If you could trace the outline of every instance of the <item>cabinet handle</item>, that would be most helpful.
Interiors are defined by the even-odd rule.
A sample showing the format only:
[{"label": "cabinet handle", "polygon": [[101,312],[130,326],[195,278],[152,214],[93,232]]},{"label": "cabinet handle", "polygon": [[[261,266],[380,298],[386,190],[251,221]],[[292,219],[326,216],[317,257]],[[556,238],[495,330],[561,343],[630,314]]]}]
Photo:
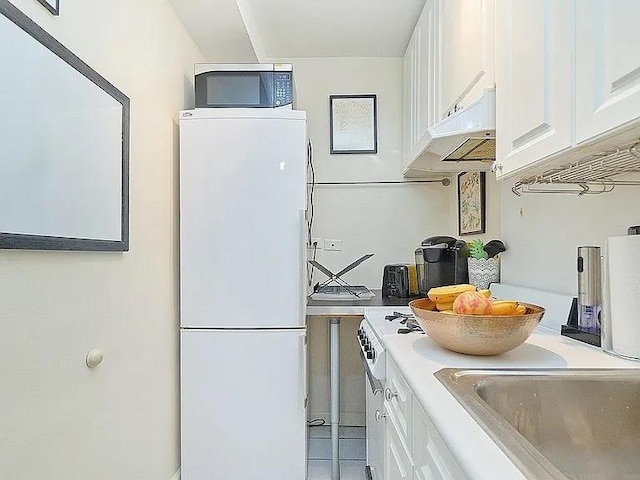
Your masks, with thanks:
[{"label": "cabinet handle", "polygon": [[375,414],[375,418],[376,422],[381,422],[382,419],[387,417],[387,413],[383,413],[378,410],[376,410]]},{"label": "cabinet handle", "polygon": [[398,397],[398,393],[397,392],[393,392],[388,388],[386,388],[385,391],[385,399],[390,402],[393,398],[397,398]]}]

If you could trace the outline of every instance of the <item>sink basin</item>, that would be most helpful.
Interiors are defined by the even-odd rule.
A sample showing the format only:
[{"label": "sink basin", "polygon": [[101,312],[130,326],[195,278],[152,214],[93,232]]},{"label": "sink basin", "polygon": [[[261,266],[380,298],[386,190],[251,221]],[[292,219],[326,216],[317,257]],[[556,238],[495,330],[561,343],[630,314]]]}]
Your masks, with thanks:
[{"label": "sink basin", "polygon": [[543,479],[609,480],[640,479],[640,369],[602,370],[476,370],[444,369],[434,374],[478,422],[528,478]]}]

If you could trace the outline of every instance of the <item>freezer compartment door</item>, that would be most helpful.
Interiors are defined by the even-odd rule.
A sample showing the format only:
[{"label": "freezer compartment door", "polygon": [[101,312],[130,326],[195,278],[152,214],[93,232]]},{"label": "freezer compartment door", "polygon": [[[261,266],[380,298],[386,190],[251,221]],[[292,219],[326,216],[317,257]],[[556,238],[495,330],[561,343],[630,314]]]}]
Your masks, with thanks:
[{"label": "freezer compartment door", "polygon": [[306,426],[305,401],[306,375],[305,330],[231,331],[183,330],[181,334],[181,430],[182,480],[236,479],[249,480],[279,479],[304,480],[306,473]]},{"label": "freezer compartment door", "polygon": [[300,316],[299,294],[304,280],[300,278],[303,242],[300,232],[304,227],[304,217],[300,215],[306,204],[306,123],[304,119],[236,118],[203,118],[181,123],[180,139],[181,325],[188,327],[270,328],[277,327],[294,327],[304,325],[304,317]]}]

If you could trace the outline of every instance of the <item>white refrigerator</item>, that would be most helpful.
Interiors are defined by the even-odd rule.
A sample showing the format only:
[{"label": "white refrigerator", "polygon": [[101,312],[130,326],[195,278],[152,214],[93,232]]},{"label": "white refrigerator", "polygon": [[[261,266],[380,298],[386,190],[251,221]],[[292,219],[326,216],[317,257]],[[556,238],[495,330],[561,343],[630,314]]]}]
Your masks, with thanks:
[{"label": "white refrigerator", "polygon": [[298,111],[271,109],[198,109],[180,112],[180,148],[181,426],[181,480],[303,480],[306,476],[306,287],[305,207],[306,203],[306,113]]}]

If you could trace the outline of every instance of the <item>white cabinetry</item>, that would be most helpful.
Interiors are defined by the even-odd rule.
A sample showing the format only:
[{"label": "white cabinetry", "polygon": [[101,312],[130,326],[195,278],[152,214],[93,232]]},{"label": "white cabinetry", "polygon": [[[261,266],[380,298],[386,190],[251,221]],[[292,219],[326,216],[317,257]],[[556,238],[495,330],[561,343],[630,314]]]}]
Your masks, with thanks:
[{"label": "white cabinetry", "polygon": [[385,450],[385,480],[413,480],[413,467],[410,455],[396,422],[392,414],[387,414],[386,419],[386,434],[387,444]]},{"label": "white cabinetry", "polygon": [[[451,112],[478,100],[487,88],[493,88],[495,84],[495,0],[427,0],[404,55],[404,141],[403,164],[405,175],[411,176],[419,172],[454,172],[471,167],[441,162],[442,154],[428,150],[432,137],[428,129],[442,120]],[[479,165],[475,162],[471,169],[486,170],[486,166]]]},{"label": "white cabinetry", "polygon": [[463,480],[467,478],[437,431],[426,413],[411,391],[392,359],[387,357],[387,380],[384,405],[386,425],[385,466],[385,480]]},{"label": "white cabinetry", "polygon": [[496,130],[497,143],[496,160],[498,178],[516,174],[523,176],[558,167],[596,153],[635,141],[640,135],[640,43],[636,40],[637,19],[640,15],[640,2],[632,0],[496,0],[496,88],[497,95]]},{"label": "white cabinetry", "polygon": [[[420,135],[420,126],[419,122],[420,114],[419,110],[420,98],[420,92],[418,91],[419,81],[419,54],[421,27],[418,25],[413,33],[404,56],[403,63],[403,84],[404,120],[403,125],[404,147],[405,152],[410,151],[417,142]],[[403,157],[406,163],[407,156],[405,154]]]},{"label": "white cabinetry", "polygon": [[555,154],[572,146],[571,123],[572,119],[571,76],[572,46],[573,0],[498,0],[496,42],[497,59],[496,66],[497,99],[496,125],[497,159],[502,168],[497,171],[498,177],[512,173],[540,159]]},{"label": "white cabinetry", "polygon": [[414,30],[403,59],[404,67],[403,73],[404,77],[403,91],[404,105],[404,143],[403,166],[405,168],[415,155],[416,147],[428,128],[440,119],[440,69],[438,64],[440,57],[440,50],[439,35],[440,31],[438,14],[439,2],[435,0],[427,0],[426,4]]},{"label": "white cabinetry", "polygon": [[580,0],[576,13],[576,143],[580,144],[610,130],[623,126],[640,118],[640,44],[638,40],[638,18],[640,18],[640,3],[636,0]]},{"label": "white cabinetry", "polygon": [[495,0],[441,0],[441,28],[442,34],[441,43],[442,47],[441,54],[442,83],[441,94],[441,119],[458,104],[465,106],[480,98],[483,91],[494,86],[495,42]]},{"label": "white cabinetry", "polygon": [[414,398],[413,409],[413,441],[412,450],[415,469],[414,480],[456,480],[466,478],[463,473],[429,418],[422,408],[418,401]]}]

